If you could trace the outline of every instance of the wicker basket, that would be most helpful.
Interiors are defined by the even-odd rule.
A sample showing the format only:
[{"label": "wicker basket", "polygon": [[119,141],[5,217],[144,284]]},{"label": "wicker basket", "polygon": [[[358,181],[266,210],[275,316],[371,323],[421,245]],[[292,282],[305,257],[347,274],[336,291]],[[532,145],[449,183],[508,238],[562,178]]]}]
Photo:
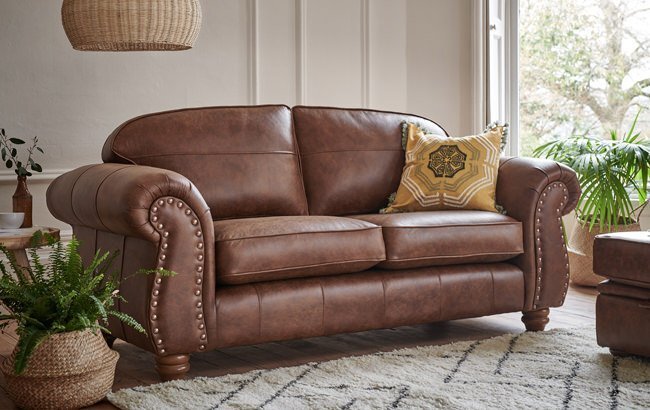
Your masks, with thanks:
[{"label": "wicker basket", "polygon": [[24,372],[20,375],[15,375],[13,369],[15,352],[3,362],[0,367],[5,377],[9,396],[20,408],[57,409],[77,408],[90,405],[99,401],[109,392],[113,384],[115,369],[119,354],[109,348],[99,331],[86,330],[55,334],[47,338],[33,353]]},{"label": "wicker basket", "polygon": [[143,51],[166,50],[184,50],[192,47],[198,35],[202,19],[201,8],[198,0],[63,0],[62,19],[65,32],[74,49],[86,51]]},{"label": "wicker basket", "polygon": [[569,247],[568,251],[570,267],[570,278],[572,283],[577,285],[594,287],[607,278],[598,275],[593,272],[593,244],[596,236],[602,233],[639,231],[641,226],[637,223],[626,225],[620,225],[615,229],[601,232],[598,226],[594,226],[591,230],[587,227],[577,223],[574,227],[568,243]]}]

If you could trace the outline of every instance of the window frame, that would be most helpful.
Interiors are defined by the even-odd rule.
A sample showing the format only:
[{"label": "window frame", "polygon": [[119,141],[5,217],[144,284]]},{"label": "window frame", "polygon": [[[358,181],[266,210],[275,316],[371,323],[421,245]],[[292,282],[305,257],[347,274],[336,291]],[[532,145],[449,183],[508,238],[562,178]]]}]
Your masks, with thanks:
[{"label": "window frame", "polygon": [[508,140],[508,144],[505,149],[505,155],[515,156],[519,155],[519,9],[519,0],[480,0],[472,1],[472,16],[471,53],[473,83],[472,92],[473,129],[476,133],[481,132],[490,121],[491,112],[499,111],[496,107],[491,107],[491,88],[494,95],[494,84],[490,84],[491,65],[490,56],[490,26],[495,23],[490,22],[490,7],[496,7],[496,2],[500,1],[503,8],[503,55],[497,69],[504,72],[503,89],[495,92],[506,100],[499,100],[497,104],[503,104],[505,116],[499,120],[508,122],[510,126]]}]

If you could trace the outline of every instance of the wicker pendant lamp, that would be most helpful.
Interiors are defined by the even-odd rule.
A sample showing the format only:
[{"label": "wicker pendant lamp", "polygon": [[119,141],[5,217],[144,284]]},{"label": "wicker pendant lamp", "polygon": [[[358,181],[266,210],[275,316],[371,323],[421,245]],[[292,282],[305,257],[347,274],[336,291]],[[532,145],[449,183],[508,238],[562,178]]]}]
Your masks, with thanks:
[{"label": "wicker pendant lamp", "polygon": [[64,0],[62,7],[62,19],[65,32],[74,49],[85,51],[162,51],[185,50],[191,48],[198,35],[202,19],[201,8],[198,0]]}]

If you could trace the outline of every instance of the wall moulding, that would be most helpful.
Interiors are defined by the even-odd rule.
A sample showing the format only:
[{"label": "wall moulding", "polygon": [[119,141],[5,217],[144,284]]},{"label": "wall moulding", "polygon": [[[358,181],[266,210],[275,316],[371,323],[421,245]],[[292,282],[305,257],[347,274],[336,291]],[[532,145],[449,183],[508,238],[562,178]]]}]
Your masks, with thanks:
[{"label": "wall moulding", "polygon": [[361,98],[362,106],[366,108],[370,107],[370,27],[370,0],[361,0],[361,53],[362,57],[361,72],[362,83],[361,86]]},{"label": "wall moulding", "polygon": [[[35,173],[30,177],[28,177],[28,182],[36,181],[39,182],[50,182],[59,176],[63,174],[72,170],[73,169],[53,169],[49,170],[46,170],[40,173]],[[0,173],[0,184],[6,185],[9,184],[16,184],[16,175],[13,171],[7,170],[2,170]]]},{"label": "wall moulding", "polygon": [[[308,42],[311,34],[308,22],[309,18],[308,0],[294,0],[295,30],[294,34],[295,48],[295,69],[296,105],[320,104],[318,101],[312,103],[308,87],[308,76],[310,75]],[[371,56],[371,28],[372,24],[371,7],[372,2],[368,0],[359,0],[349,3],[351,7],[360,7],[359,31],[360,47],[359,51],[360,61],[358,68],[360,75],[359,89],[350,92],[359,92],[359,106],[367,108],[371,106],[372,99],[371,80],[372,69]]]},{"label": "wall moulding", "polygon": [[296,70],[296,105],[307,104],[306,91],[306,71],[305,73],[307,55],[306,54],[307,30],[306,26],[307,16],[307,8],[305,0],[295,0],[295,48]]},{"label": "wall moulding", "polygon": [[247,9],[248,14],[247,18],[248,34],[248,100],[250,105],[255,105],[259,104],[259,18],[259,7],[258,0],[248,0]]},{"label": "wall moulding", "polygon": [[477,133],[481,132],[487,123],[487,84],[485,80],[487,76],[486,54],[487,48],[485,31],[487,26],[487,9],[485,0],[479,0],[471,3],[472,22],[471,47],[472,87],[471,91],[472,95],[472,133]]}]

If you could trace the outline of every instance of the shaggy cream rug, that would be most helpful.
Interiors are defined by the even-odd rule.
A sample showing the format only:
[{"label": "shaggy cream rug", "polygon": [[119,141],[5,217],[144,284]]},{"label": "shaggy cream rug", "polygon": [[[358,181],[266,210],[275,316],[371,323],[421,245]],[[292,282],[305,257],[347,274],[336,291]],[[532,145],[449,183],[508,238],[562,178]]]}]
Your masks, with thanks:
[{"label": "shaggy cream rug", "polygon": [[594,328],[553,330],[537,333],[508,334],[490,339],[407,349],[286,368],[264,370],[213,378],[200,378],[121,390],[108,396],[111,402],[122,409],[304,409],[447,408],[451,409],[522,408],[543,409],[640,409],[650,407],[650,361],[636,358],[613,358],[607,350],[596,346]]}]

